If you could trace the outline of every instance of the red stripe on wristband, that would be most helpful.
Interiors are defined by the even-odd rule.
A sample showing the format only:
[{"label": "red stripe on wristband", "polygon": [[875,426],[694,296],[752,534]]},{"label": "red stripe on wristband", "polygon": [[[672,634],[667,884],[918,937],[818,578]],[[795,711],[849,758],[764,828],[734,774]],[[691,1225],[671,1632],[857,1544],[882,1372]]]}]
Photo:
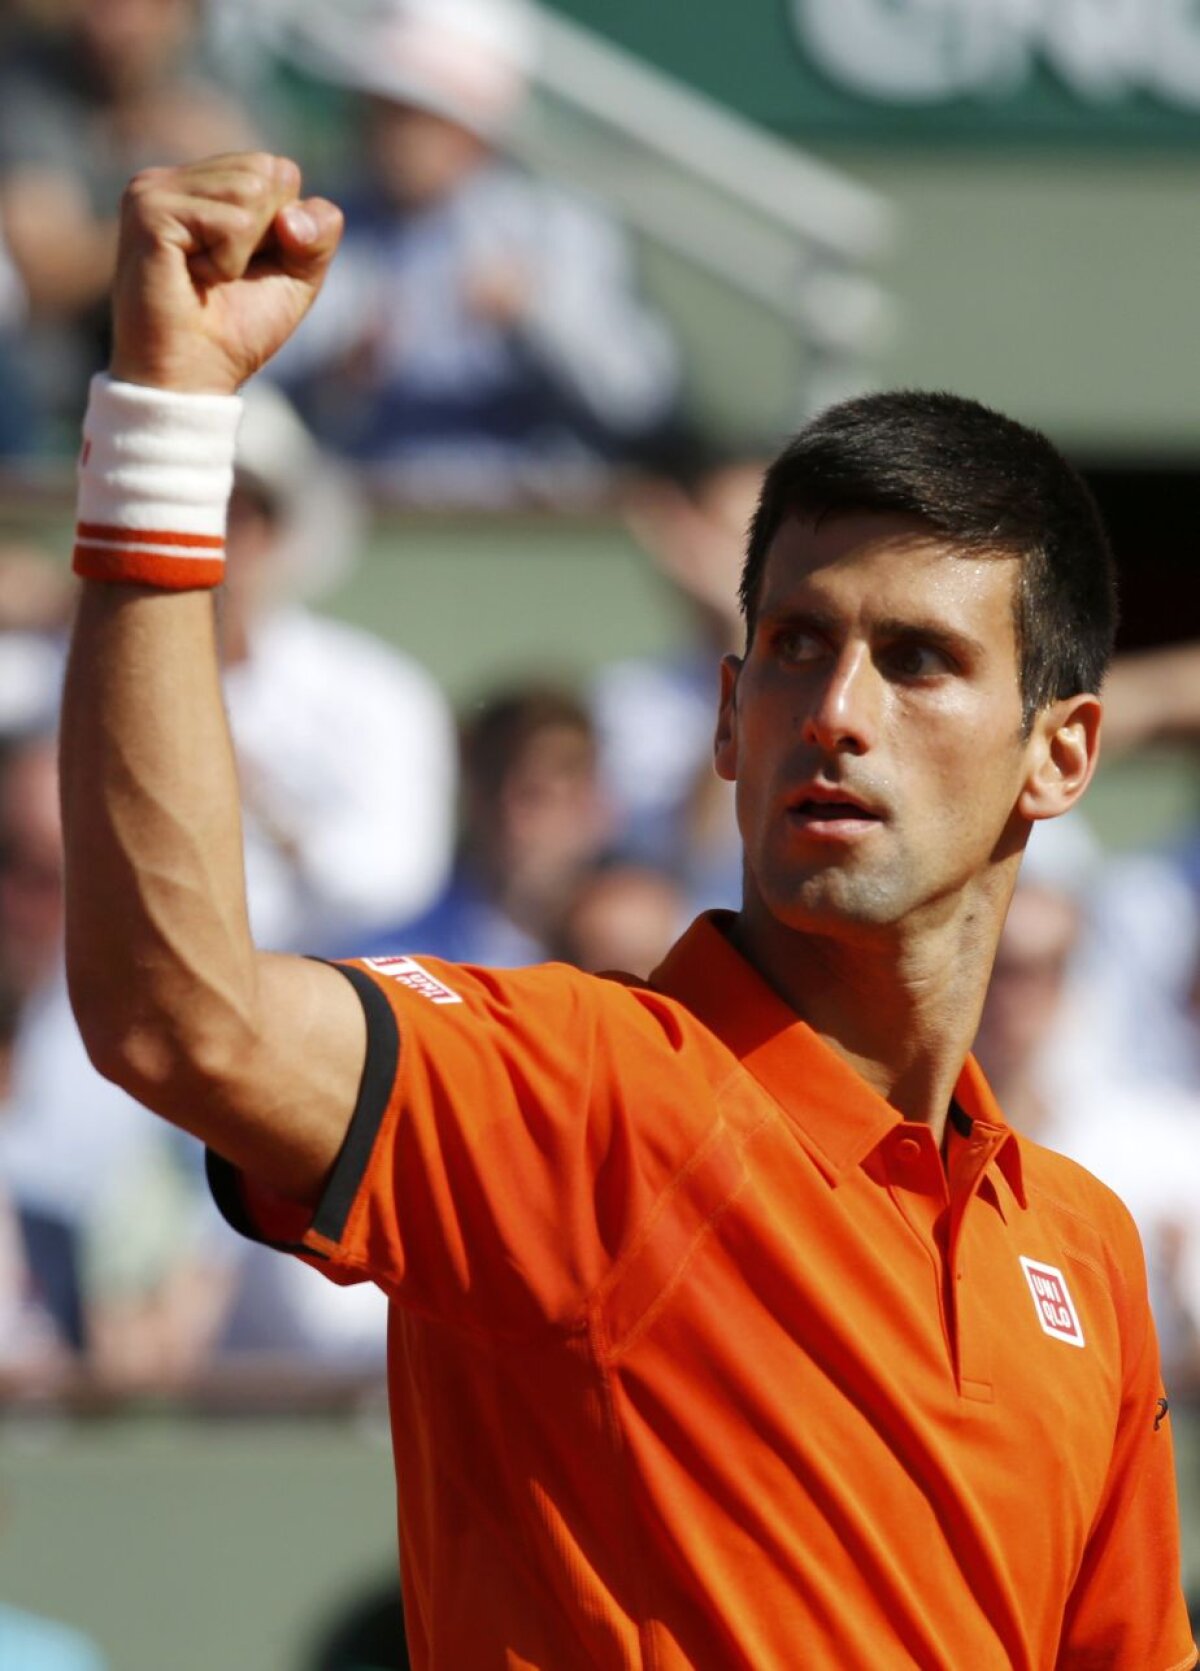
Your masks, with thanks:
[{"label": "red stripe on wristband", "polygon": [[[205,536],[158,536],[155,550],[135,543],[145,535],[129,530],[105,530],[113,539],[100,545],[82,537],[76,539],[73,556],[73,571],[84,579],[112,583],[141,584],[171,590],[210,589],[222,584],[225,568],[223,541]],[[202,542],[202,552],[180,550],[188,541]]]}]

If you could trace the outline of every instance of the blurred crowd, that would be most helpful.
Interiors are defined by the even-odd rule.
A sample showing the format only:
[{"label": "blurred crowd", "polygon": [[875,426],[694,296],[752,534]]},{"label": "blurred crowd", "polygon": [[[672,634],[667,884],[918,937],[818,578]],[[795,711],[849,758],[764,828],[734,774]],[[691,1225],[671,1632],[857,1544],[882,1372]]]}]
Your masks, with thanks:
[{"label": "blurred crowd", "polygon": [[[331,956],[405,952],[506,966],[552,957],[645,976],[696,910],[738,903],[739,861],[730,796],[710,768],[716,661],[740,642],[735,579],[759,470],[755,459],[707,460],[688,429],[681,358],[668,325],[642,293],[628,237],[600,208],[514,164],[504,142],[527,94],[537,42],[517,0],[380,0],[357,31],[320,26],[321,7],[308,8],[307,63],[326,77],[342,143],[314,148],[315,181],[346,207],[346,248],[310,321],[272,375],[250,386],[239,451],[220,624],[228,711],[242,779],[249,906],[260,944]],[[56,704],[73,592],[54,556],[11,542],[0,549],[0,1390],[34,1398],[80,1377],[115,1391],[168,1391],[258,1354],[341,1374],[379,1374],[385,1346],[380,1295],[333,1290],[305,1268],[238,1243],[209,1206],[200,1153],[94,1074],[74,1030],[62,970],[62,854],[55,775]],[[977,1047],[1012,1123],[1080,1160],[1123,1195],[1140,1223],[1172,1392],[1200,1399],[1200,823],[1166,849],[1110,858],[1077,816],[1036,833],[1007,928]],[[240,8],[180,0],[12,0],[0,13],[0,459],[14,471],[73,450],[89,377],[105,363],[105,312],[120,187],[136,168],[259,143],[296,150],[303,114]],[[384,487],[408,503],[497,507],[602,500],[617,507],[692,626],[684,652],[618,662],[578,689],[536,675],[484,693],[459,717],[418,660],[314,607],[362,544],[366,499]],[[1186,649],[1124,661],[1110,685],[1109,746],[1134,749],[1160,735],[1200,743],[1200,658]]]},{"label": "blurred crowd", "polygon": [[513,163],[504,144],[528,97],[538,41],[525,0],[363,0],[345,9],[264,1],[243,7],[188,0],[10,0],[0,44],[0,461],[72,454],[88,377],[106,364],[106,312],[120,191],[135,170],[258,146],[290,152],[304,164],[308,186],[335,198],[347,215],[342,253],[307,327],[272,369],[320,441],[402,497],[440,504],[504,505],[534,499],[555,502],[602,494],[622,465],[672,454],[685,441],[680,360],[671,331],[641,292],[632,248],[620,227],[595,204]]}]

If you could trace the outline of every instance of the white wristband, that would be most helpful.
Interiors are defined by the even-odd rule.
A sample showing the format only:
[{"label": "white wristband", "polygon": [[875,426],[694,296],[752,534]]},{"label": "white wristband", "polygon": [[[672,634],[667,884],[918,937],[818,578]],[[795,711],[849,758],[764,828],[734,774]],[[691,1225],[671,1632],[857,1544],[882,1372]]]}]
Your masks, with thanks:
[{"label": "white wristband", "polygon": [[183,589],[218,586],[224,573],[226,511],[233,480],[234,446],[242,402],[238,395],[190,394],[115,381],[103,374],[92,379],[79,466],[74,569],[84,578]]}]

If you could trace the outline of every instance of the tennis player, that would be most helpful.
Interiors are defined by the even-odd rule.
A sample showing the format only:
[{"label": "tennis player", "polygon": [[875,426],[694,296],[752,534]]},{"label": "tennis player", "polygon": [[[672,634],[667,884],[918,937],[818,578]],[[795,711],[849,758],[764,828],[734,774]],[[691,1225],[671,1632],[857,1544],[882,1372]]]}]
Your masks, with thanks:
[{"label": "tennis player", "polygon": [[[338,211],[302,194],[294,164],[254,154],[139,175],[124,199],[110,375],[93,386],[82,457],[76,567],[84,579],[62,719],[70,982],[82,1033],[99,1068],[210,1147],[212,1184],[231,1221],[347,1282],[374,1280],[391,1297],[390,1380],[408,1645],[420,1671],[733,1668],[799,1671],[1183,1671],[1197,1660],[1180,1591],[1171,1430],[1137,1236],[1121,1203],[1083,1170],[1010,1131],[969,1051],[1028,831],[1076,804],[1094,772],[1114,611],[1111,555],[1087,491],[1043,438],[970,402],[943,396],[883,395],[836,408],[797,437],[768,471],[745,563],[746,650],[722,665],[715,766],[736,784],[746,866],[742,910],[700,918],[646,984],[553,966],[503,973],[395,953],[335,967],[259,951],[247,930],[237,785],[221,701],[213,626],[239,389],[302,320],[338,243]],[[318,1502],[303,1536],[337,1539]]]}]

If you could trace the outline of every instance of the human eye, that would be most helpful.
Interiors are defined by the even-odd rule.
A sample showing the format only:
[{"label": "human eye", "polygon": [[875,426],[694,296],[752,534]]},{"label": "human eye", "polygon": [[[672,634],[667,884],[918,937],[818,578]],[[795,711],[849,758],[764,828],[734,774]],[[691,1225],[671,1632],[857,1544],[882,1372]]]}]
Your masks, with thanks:
[{"label": "human eye", "polygon": [[889,645],[883,658],[887,671],[900,679],[915,681],[931,679],[953,671],[954,665],[950,656],[943,648],[922,638],[904,638]]},{"label": "human eye", "polygon": [[771,640],[773,653],[782,661],[792,664],[799,664],[814,661],[825,651],[824,642],[814,630],[796,625],[779,626],[773,633]]}]

